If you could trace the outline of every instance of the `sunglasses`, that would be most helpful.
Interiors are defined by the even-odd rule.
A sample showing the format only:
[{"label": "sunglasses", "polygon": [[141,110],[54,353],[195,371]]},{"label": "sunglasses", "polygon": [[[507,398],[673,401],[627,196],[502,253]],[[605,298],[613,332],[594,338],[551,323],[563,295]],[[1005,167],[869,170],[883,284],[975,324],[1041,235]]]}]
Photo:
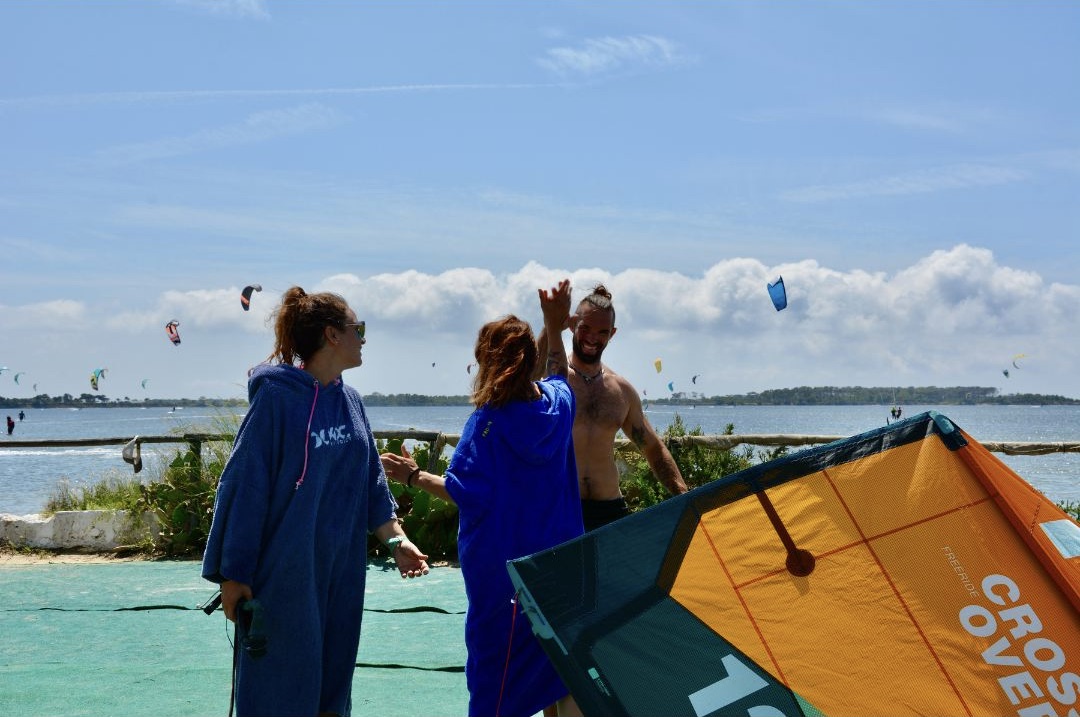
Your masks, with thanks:
[{"label": "sunglasses", "polygon": [[356,323],[346,323],[345,326],[348,327],[353,327],[355,331],[358,338],[362,340],[365,339],[365,321],[361,321]]}]

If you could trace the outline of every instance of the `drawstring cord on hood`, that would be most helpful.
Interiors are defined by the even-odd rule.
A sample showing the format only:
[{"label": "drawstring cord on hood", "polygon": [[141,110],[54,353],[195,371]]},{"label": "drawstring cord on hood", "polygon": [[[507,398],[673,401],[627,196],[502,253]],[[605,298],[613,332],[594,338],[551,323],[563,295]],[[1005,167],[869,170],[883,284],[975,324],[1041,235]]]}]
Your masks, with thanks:
[{"label": "drawstring cord on hood", "polygon": [[315,394],[312,402],[307,425],[304,444],[305,449],[304,454],[304,461],[301,476],[296,482],[294,490],[298,490],[305,478],[308,461],[310,438],[310,431],[314,413],[318,397],[320,384],[317,379],[313,381],[315,389]]}]

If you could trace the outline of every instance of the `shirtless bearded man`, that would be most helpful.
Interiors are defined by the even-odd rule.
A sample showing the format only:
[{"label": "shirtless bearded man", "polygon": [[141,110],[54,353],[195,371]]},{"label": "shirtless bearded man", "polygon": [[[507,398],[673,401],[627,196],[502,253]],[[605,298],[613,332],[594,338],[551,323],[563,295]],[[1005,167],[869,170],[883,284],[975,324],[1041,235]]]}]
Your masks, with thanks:
[{"label": "shirtless bearded man", "polygon": [[568,327],[572,333],[572,353],[569,359],[569,383],[575,394],[577,407],[573,428],[573,438],[585,530],[589,531],[630,513],[620,488],[619,474],[614,459],[614,438],[620,429],[641,451],[654,475],[673,494],[685,493],[687,488],[675,461],[646,418],[637,392],[631,383],[602,363],[601,358],[608,343],[616,334],[615,313],[610,292],[601,284],[578,304],[575,313],[568,318]]}]

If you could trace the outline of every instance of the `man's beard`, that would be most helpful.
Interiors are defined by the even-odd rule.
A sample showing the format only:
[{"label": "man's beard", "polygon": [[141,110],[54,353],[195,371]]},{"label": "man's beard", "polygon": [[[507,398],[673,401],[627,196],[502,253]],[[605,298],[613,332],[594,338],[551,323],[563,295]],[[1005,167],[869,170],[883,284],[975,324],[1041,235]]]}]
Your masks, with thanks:
[{"label": "man's beard", "polygon": [[582,346],[575,337],[572,341],[572,352],[577,360],[581,363],[587,365],[596,365],[600,364],[602,354],[606,346],[601,346],[596,352],[594,356],[589,356],[585,355]]}]

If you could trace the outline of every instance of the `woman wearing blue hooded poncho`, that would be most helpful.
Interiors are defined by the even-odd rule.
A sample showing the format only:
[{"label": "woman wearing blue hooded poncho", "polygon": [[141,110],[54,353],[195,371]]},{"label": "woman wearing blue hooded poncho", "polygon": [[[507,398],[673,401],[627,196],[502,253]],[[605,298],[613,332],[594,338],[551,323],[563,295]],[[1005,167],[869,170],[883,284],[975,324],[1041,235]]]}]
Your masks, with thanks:
[{"label": "woman wearing blue hooded poncho", "polygon": [[574,397],[566,381],[568,366],[560,333],[570,312],[570,282],[564,281],[550,291],[539,291],[550,352],[546,358],[547,378],[538,382],[532,380],[539,356],[529,324],[511,315],[482,326],[474,349],[478,368],[474,379],[472,401],[476,409],[467,422],[444,477],[421,471],[409,455],[382,454],[387,477],[456,503],[459,510],[458,553],[468,599],[465,632],[467,652],[466,676],[470,695],[469,714],[474,716],[551,714],[580,715],[578,707],[547,658],[516,602],[505,562],[549,548],[583,534],[576,466],[571,438],[575,406]]},{"label": "woman wearing blue hooded poncho", "polygon": [[267,362],[250,371],[248,408],[217,489],[214,517],[203,561],[202,576],[221,585],[221,604],[229,621],[238,619],[238,603],[257,604],[263,650],[237,649],[234,687],[236,715],[348,715],[363,610],[368,532],[372,532],[389,546],[402,578],[427,574],[426,557],[402,532],[359,392],[341,381],[342,371],[361,365],[365,326],[340,296],[328,293],[308,294],[297,286],[286,291],[275,318],[276,346]]}]

